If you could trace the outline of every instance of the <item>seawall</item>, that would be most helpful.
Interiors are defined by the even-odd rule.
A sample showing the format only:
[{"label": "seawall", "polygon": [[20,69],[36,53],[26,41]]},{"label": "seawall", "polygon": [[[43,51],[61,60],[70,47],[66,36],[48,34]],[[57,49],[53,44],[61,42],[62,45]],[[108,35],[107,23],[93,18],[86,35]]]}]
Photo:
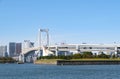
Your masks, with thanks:
[{"label": "seawall", "polygon": [[56,65],[57,64],[57,60],[53,59],[40,59],[42,60],[38,60],[33,63],[36,64],[47,64]]},{"label": "seawall", "polygon": [[120,60],[57,60],[57,65],[120,65]]}]

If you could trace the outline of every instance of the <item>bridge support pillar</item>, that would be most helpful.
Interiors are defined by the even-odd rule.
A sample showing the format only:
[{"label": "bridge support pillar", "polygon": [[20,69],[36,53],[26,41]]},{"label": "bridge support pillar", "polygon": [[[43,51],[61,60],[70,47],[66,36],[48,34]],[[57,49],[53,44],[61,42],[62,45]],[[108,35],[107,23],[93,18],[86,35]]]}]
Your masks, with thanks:
[{"label": "bridge support pillar", "polygon": [[24,54],[20,54],[19,58],[19,62],[25,62],[25,59]]},{"label": "bridge support pillar", "polygon": [[116,45],[115,50],[115,56],[118,57],[118,50]]},{"label": "bridge support pillar", "polygon": [[56,45],[55,55],[58,56],[58,47]]}]

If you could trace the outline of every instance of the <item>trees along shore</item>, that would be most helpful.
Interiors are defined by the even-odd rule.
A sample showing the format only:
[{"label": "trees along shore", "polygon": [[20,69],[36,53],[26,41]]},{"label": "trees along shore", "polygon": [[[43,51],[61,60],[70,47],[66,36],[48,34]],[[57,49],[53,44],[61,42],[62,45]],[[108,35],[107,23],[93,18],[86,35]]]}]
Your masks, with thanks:
[{"label": "trees along shore", "polygon": [[92,52],[84,52],[81,54],[79,53],[77,54],[65,56],[64,55],[54,56],[53,55],[49,56],[42,56],[38,58],[38,60],[43,59],[64,59],[68,60],[75,59],[114,59],[119,58],[114,55],[110,56],[112,55],[107,55],[103,53],[102,53],[98,55],[93,55]]},{"label": "trees along shore", "polygon": [[9,57],[0,57],[0,63],[15,63],[16,62],[13,58]]}]

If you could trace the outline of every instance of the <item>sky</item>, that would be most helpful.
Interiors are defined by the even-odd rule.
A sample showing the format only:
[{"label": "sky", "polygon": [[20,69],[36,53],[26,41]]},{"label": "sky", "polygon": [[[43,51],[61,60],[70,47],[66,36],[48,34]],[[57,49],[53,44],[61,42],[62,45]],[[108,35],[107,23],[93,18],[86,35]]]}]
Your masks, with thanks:
[{"label": "sky", "polygon": [[6,45],[10,42],[22,42],[25,40],[30,40],[36,43],[37,41],[38,34],[38,30],[39,28],[44,29],[49,29],[50,39],[50,44],[61,43],[75,44],[78,43],[112,43],[117,42],[115,43],[120,43],[120,35],[119,37],[120,31],[120,0],[0,0],[0,45]]}]

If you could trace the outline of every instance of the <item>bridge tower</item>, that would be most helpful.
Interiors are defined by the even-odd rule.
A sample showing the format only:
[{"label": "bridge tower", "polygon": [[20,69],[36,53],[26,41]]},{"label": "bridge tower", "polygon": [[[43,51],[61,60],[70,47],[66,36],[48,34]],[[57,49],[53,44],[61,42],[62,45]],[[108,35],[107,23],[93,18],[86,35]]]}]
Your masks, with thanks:
[{"label": "bridge tower", "polygon": [[[38,39],[38,43],[39,47],[45,46],[49,46],[49,29],[39,29]],[[46,36],[43,37],[47,37],[46,40],[41,38],[44,36],[42,36],[42,32],[46,33]],[[44,46],[43,40],[47,41],[46,42],[46,44]]]},{"label": "bridge tower", "polygon": [[[37,49],[34,49],[34,47],[32,47],[31,48],[26,50],[26,51],[22,51],[21,55],[19,56],[19,61],[26,62],[27,55],[30,55],[31,56],[31,58],[35,58],[34,60],[36,59],[35,57],[39,57],[39,56],[46,56],[50,54],[53,54],[51,51],[45,49],[48,48],[49,45],[49,29],[39,29],[39,34],[38,34],[38,48]],[[28,51],[28,52],[31,51],[32,53],[24,53]],[[35,51],[35,53],[32,52],[32,50]],[[44,35],[41,34],[44,32]],[[45,37],[45,39],[43,39]],[[45,43],[43,41],[45,41]],[[33,49],[32,48],[33,48]]]},{"label": "bridge tower", "polygon": [[46,56],[46,51],[45,47],[49,47],[49,29],[39,29],[38,40],[38,47],[40,47],[40,49],[38,51],[39,56]]}]

